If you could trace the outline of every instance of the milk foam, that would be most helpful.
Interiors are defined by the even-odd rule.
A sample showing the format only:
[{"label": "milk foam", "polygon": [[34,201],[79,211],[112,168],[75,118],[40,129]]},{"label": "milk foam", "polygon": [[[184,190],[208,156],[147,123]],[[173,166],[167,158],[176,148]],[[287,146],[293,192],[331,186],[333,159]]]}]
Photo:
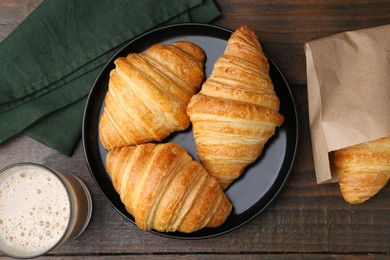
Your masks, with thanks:
[{"label": "milk foam", "polygon": [[26,252],[42,252],[52,248],[61,238],[66,231],[70,216],[70,208],[68,194],[64,186],[55,175],[43,169],[31,167],[23,167],[1,180],[0,187],[0,239],[5,243],[11,247]]}]

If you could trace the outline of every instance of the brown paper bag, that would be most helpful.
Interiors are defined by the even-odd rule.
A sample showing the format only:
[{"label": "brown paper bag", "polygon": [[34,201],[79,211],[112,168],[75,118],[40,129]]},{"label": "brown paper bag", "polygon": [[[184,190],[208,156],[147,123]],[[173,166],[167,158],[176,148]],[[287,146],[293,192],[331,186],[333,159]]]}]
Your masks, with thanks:
[{"label": "brown paper bag", "polygon": [[390,135],[390,25],[342,33],[306,43],[305,49],[307,68],[308,99],[312,146],[316,175],[318,183],[337,181],[336,175],[332,169],[329,155],[333,151],[349,146]]}]

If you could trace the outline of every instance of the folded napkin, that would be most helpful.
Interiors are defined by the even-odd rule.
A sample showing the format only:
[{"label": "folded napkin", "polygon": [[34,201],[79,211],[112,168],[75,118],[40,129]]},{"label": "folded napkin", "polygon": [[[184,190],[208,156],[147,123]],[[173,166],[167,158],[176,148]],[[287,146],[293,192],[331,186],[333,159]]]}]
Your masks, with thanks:
[{"label": "folded napkin", "polygon": [[0,43],[0,123],[0,143],[23,133],[65,154],[70,156],[80,140],[82,119],[86,98],[95,79],[105,63],[124,43],[138,35],[158,26],[180,22],[193,22],[208,23],[221,14],[214,0],[118,0],[114,1],[100,0],[60,0],[52,1],[48,0],[39,5],[9,36]]}]

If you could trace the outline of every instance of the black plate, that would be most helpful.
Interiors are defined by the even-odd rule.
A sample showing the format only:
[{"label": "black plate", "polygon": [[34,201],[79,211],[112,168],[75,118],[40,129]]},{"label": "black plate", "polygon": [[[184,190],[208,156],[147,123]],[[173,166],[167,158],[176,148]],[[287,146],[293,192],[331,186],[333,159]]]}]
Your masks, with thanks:
[{"label": "black plate", "polygon": [[[170,233],[150,232],[169,237],[187,239],[205,238],[223,234],[241,226],[259,214],[276,196],[285,182],[291,170],[297,148],[298,130],[297,113],[292,94],[286,81],[274,62],[270,58],[270,74],[275,86],[275,90],[281,101],[280,113],[286,118],[283,125],[277,129],[276,133],[267,143],[263,153],[258,160],[247,168],[241,178],[235,181],[226,192],[233,205],[233,211],[224,224],[217,228],[206,228],[196,232],[188,234],[178,232]],[[115,209],[127,219],[134,224],[134,219],[125,209],[113,187],[105,167],[105,158],[107,153],[102,146],[98,138],[98,122],[104,106],[104,98],[107,91],[109,73],[114,67],[113,61],[120,56],[125,56],[131,52],[142,52],[155,43],[168,43],[173,41],[184,40],[193,42],[203,48],[207,55],[206,68],[206,77],[210,75],[215,61],[223,53],[232,31],[217,26],[201,24],[177,24],[153,30],[129,42],[113,57],[108,62],[99,75],[92,88],[88,98],[85,110],[83,125],[83,143],[87,163],[91,173],[97,184],[105,196]],[[167,138],[164,142],[170,141],[181,145],[191,154],[193,158],[197,159],[191,128],[186,131],[176,133]]]}]

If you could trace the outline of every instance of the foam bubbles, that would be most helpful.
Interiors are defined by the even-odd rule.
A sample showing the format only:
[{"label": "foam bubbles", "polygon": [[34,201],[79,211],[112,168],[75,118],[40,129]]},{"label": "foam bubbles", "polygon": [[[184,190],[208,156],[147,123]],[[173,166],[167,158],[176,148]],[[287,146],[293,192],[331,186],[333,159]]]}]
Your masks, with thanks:
[{"label": "foam bubbles", "polygon": [[24,251],[40,252],[50,248],[59,241],[64,233],[70,217],[70,208],[68,196],[65,188],[59,180],[49,172],[42,169],[30,168],[18,171],[2,180],[0,184],[0,239],[13,248]]}]

